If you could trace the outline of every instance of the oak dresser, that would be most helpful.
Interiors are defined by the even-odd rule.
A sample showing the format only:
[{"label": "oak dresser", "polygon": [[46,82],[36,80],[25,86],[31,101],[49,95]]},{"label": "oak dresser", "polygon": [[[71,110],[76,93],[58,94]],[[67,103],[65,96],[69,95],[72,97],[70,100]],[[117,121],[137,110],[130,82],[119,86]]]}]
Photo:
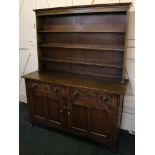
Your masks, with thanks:
[{"label": "oak dresser", "polygon": [[30,124],[38,123],[46,126],[63,130],[106,144],[115,151],[119,132],[123,102],[123,98],[125,93],[128,81],[124,77],[127,30],[127,16],[131,3],[121,3],[119,4],[107,4],[84,6],[80,6],[53,8],[34,10],[36,14],[37,34],[37,45],[39,70],[33,72],[22,76],[25,80],[28,105],[29,118]]}]

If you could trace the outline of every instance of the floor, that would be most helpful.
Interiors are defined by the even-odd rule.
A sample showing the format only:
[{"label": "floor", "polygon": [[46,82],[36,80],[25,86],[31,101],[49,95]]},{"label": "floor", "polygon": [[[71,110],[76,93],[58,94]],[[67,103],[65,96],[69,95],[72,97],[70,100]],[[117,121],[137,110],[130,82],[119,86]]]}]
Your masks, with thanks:
[{"label": "floor", "polygon": [[20,102],[19,106],[20,130],[19,128],[20,134],[20,140],[19,138],[20,146],[20,155],[134,155],[135,149],[135,136],[130,134],[126,131],[121,130],[120,136],[118,144],[118,148],[117,153],[113,153],[109,150],[107,148],[105,145],[91,141],[86,140],[76,136],[68,134],[69,133],[61,132],[56,130],[50,129],[44,128],[46,127],[39,126],[36,124],[32,127],[30,127],[28,120],[27,105],[23,103]]}]

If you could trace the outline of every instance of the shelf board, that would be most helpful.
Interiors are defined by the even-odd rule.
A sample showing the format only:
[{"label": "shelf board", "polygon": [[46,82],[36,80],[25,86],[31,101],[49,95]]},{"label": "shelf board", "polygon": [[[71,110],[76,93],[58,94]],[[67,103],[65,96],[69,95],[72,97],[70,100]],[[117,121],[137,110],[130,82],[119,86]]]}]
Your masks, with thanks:
[{"label": "shelf board", "polygon": [[67,60],[57,59],[42,58],[39,60],[44,61],[48,61],[52,62],[65,63],[79,64],[86,65],[95,66],[104,67],[108,67],[122,69],[123,67],[122,66],[114,65],[105,64],[97,63],[88,62],[78,61]]},{"label": "shelf board", "polygon": [[92,25],[74,24],[67,25],[63,24],[65,25],[44,25],[46,26],[40,29],[38,29],[38,32],[48,33],[53,32],[94,32],[109,33],[125,33],[125,31],[124,27],[118,27],[114,25],[109,26],[104,24],[96,24]]},{"label": "shelf board", "polygon": [[111,51],[122,51],[123,53],[124,49],[124,48],[120,46],[107,46],[93,45],[77,44],[60,43],[49,43],[47,44],[41,44],[37,46],[42,47],[49,47],[62,48],[77,49],[83,49],[96,50]]},{"label": "shelf board", "polygon": [[85,29],[81,30],[73,29],[54,29],[52,30],[39,30],[36,32],[41,33],[55,33],[59,32],[62,33],[60,32],[69,33],[73,33],[71,32],[76,33],[126,33],[123,31],[109,31],[111,30],[107,31],[109,30],[106,31],[98,29]]}]

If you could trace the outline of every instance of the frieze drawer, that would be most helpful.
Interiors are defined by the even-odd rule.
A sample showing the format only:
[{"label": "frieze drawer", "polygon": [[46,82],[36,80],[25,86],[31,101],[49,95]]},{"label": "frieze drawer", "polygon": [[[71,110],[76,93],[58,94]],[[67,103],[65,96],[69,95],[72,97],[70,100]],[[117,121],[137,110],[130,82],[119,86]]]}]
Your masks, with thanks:
[{"label": "frieze drawer", "polygon": [[62,97],[64,93],[64,88],[61,86],[53,84],[51,84],[43,82],[33,81],[29,81],[28,84],[28,88],[30,88],[33,92],[34,94],[39,95],[43,95],[51,97]]},{"label": "frieze drawer", "polygon": [[90,91],[86,90],[76,89],[77,88],[73,89],[71,89],[70,88],[69,95],[71,99],[82,100],[96,100],[97,101],[98,100],[98,96],[94,93]]},{"label": "frieze drawer", "polygon": [[88,88],[88,90],[84,90],[78,89],[74,88],[76,89],[70,89],[69,94],[70,98],[73,99],[80,100],[84,100],[99,101],[97,102],[104,103],[110,105],[114,105],[114,96],[113,94],[99,93],[92,91],[91,92]]}]

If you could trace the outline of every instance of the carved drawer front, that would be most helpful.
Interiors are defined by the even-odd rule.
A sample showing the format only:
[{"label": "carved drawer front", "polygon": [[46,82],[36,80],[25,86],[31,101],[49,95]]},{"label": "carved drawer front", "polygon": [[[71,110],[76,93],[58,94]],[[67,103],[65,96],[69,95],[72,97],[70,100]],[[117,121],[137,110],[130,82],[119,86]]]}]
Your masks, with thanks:
[{"label": "carved drawer front", "polygon": [[35,94],[39,96],[41,95],[51,97],[59,97],[63,96],[64,88],[61,86],[56,85],[42,82],[36,81],[30,81],[28,84],[28,88],[32,89],[32,90]]},{"label": "carved drawer front", "polygon": [[74,89],[70,89],[69,93],[71,99],[80,100],[89,100],[99,102],[97,103],[113,106],[115,104],[114,101],[114,95],[112,94],[102,93],[93,91],[88,89],[89,90],[84,90],[73,88]]},{"label": "carved drawer front", "polygon": [[105,94],[107,93],[103,94],[105,93],[100,94],[99,92],[98,96],[98,100],[101,104],[102,103],[109,105],[114,105],[115,104],[114,101],[114,95],[110,94]]},{"label": "carved drawer front", "polygon": [[53,85],[50,86],[50,90],[52,94],[53,97],[60,97],[64,96],[64,87],[62,86],[53,84]]},{"label": "carved drawer front", "polygon": [[82,100],[96,100],[96,102],[98,98],[96,94],[91,91],[87,90],[75,89],[77,88],[73,89],[70,89],[69,94],[69,95],[71,99]]}]

